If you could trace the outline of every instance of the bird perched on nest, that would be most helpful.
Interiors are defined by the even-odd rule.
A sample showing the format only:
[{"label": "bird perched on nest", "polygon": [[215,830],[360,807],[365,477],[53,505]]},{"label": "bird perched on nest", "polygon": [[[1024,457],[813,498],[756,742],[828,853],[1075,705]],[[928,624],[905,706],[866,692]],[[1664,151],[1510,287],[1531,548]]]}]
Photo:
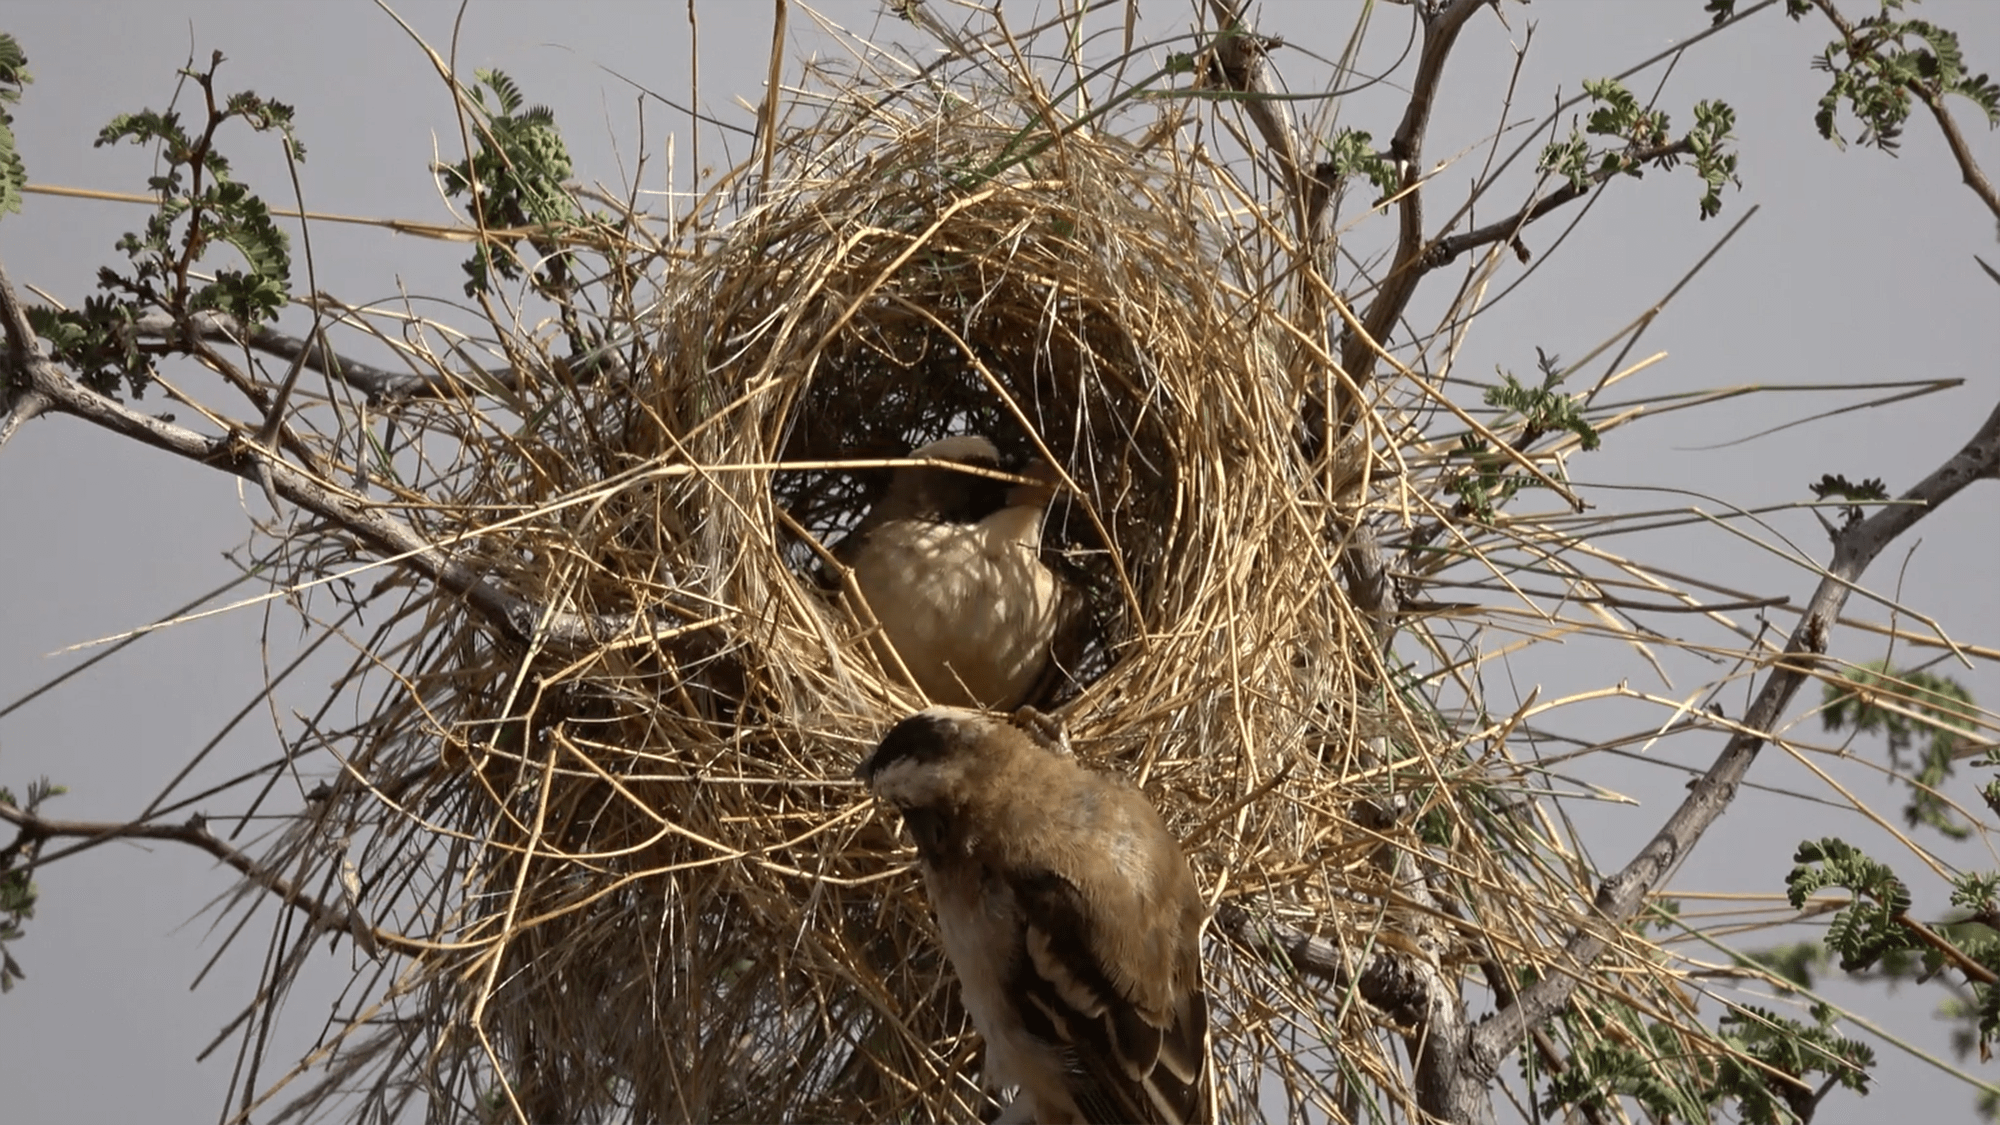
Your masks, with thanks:
[{"label": "bird perched on nest", "polygon": [[1093,771],[1000,716],[952,708],[930,708],[900,722],[856,770],[877,797],[899,809],[915,843],[944,948],[960,981],[963,1001],[986,1044],[984,1080],[989,1091],[1016,1084],[1020,1090],[1001,1122],[1078,1123],[1141,1122],[1159,1124],[1209,1122],[1207,1013],[1197,946],[1206,911],[1184,855],[1147,799],[1128,783]]},{"label": "bird perched on nest", "polygon": [[[1051,665],[1051,645],[1069,603],[1065,587],[1039,557],[1043,520],[1054,493],[1055,473],[1039,460],[1027,470],[1035,485],[1020,485],[937,466],[904,466],[895,470],[886,494],[832,550],[836,559],[853,570],[856,585],[882,628],[882,633],[930,701],[1008,710],[1027,700]],[[909,456],[998,470],[1001,456],[993,442],[981,435],[962,435],[931,442]],[[885,667],[895,663],[883,652]]]}]

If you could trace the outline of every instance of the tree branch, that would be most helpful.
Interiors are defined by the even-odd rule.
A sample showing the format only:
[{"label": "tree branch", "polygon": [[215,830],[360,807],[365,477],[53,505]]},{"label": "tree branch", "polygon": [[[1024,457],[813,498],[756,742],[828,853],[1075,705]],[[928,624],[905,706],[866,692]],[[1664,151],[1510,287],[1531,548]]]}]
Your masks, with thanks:
[{"label": "tree branch", "polygon": [[[0,412],[0,448],[4,446],[25,423],[46,412],[50,405],[48,399],[31,388],[27,388],[12,394],[4,405],[4,412]],[[4,378],[5,373],[0,371],[0,378]]]},{"label": "tree branch", "polygon": [[1216,58],[1229,89],[1250,95],[1240,103],[1275,158],[1293,209],[1299,237],[1307,244],[1317,243],[1327,234],[1322,228],[1336,184],[1320,167],[1307,167],[1303,162],[1296,130],[1288,107],[1271,81],[1266,52],[1275,41],[1257,35],[1250,27],[1243,6],[1230,0],[1210,0],[1210,7],[1222,32],[1215,42]]},{"label": "tree branch", "polygon": [[95,842],[122,839],[174,841],[204,850],[295,910],[301,911],[323,932],[352,934],[361,942],[363,933],[379,945],[409,955],[424,953],[427,944],[375,927],[347,911],[324,904],[275,871],[270,870],[207,830],[205,817],[196,816],[180,826],[137,822],[86,822],[49,819],[0,802],[0,819],[16,826],[20,833],[14,846],[59,838],[84,838]]},{"label": "tree branch", "polygon": [[[1214,48],[1227,87],[1251,96],[1240,102],[1273,155],[1286,188],[1301,244],[1309,247],[1323,240],[1336,182],[1327,166],[1305,167],[1292,117],[1271,80],[1265,53],[1274,41],[1258,35],[1249,26],[1242,4],[1229,0],[1208,0],[1221,31]],[[1414,155],[1420,151],[1445,60],[1459,31],[1478,6],[1495,0],[1455,0],[1442,10],[1429,9],[1430,0],[1423,0],[1427,33],[1415,88],[1391,148],[1392,156],[1404,157],[1405,184],[1415,184]],[[1347,541],[1341,557],[1351,596],[1375,624],[1382,640],[1393,625],[1383,558],[1371,528],[1344,521],[1334,531],[1335,538]],[[1326,404],[1315,395],[1302,406],[1302,443],[1309,460],[1316,460],[1325,446]],[[1416,255],[1422,248],[1420,191],[1406,191],[1402,203],[1403,231],[1396,261]],[[1406,289],[1389,318],[1391,324],[1410,297]],[[1306,286],[1305,298],[1312,307],[1319,305],[1314,287]],[[1358,370],[1351,357],[1342,356],[1347,371]],[[1423,270],[1410,270],[1409,291]],[[1343,419],[1344,404],[1332,417]]]},{"label": "tree branch", "polygon": [[1955,966],[1970,979],[1989,986],[2000,983],[2000,976],[1967,953],[1957,945],[1927,925],[1905,913],[1897,913],[1892,920],[1909,931],[1919,941],[1935,950],[1941,958]]},{"label": "tree branch", "polygon": [[[1934,117],[1965,183],[1996,218],[2000,220],[2000,196],[1981,168],[1943,100],[1943,94],[1917,78],[1903,82],[1903,87],[1925,105]],[[1831,0],[1813,0],[1814,4],[1838,31],[1851,59],[1867,52],[1857,52],[1856,29],[1838,10]]]},{"label": "tree branch", "polygon": [[[1444,66],[1458,36],[1475,11],[1495,0],[1454,0],[1426,17],[1424,41],[1410,98],[1388,152],[1401,170],[1403,190],[1399,206],[1400,238],[1392,263],[1381,282],[1375,298],[1361,318],[1364,334],[1349,333],[1341,350],[1341,364],[1355,386],[1367,383],[1376,361],[1371,341],[1384,341],[1406,308],[1423,273],[1422,260],[1424,249],[1422,171],[1423,142],[1441,83]],[[1350,413],[1359,403],[1339,403],[1332,416],[1337,429],[1345,431]],[[1337,387],[1351,385],[1344,379]]]},{"label": "tree branch", "polygon": [[1996,218],[2000,220],[2000,197],[1973,155],[1953,116],[1944,106],[1942,96],[1925,92],[1922,99],[1933,115],[1960,170],[1963,182],[1968,186]]},{"label": "tree branch", "polygon": [[1548,974],[1473,1032],[1467,1079],[1484,1084],[1528,1035],[1563,1008],[1592,964],[1645,899],[1676,867],[1735,797],[1739,785],[1782,714],[1811,675],[1850,592],[1874,558],[1896,538],[1977,479],[2000,479],[2000,404],[1996,407],[1972,439],[1946,462],[1891,504],[1835,534],[1833,559],[1736,734],[1651,841],[1626,866],[1599,886],[1590,915],[1564,946],[1575,971]]},{"label": "tree branch", "polygon": [[[1511,241],[1525,228],[1549,213],[1588,194],[1591,188],[1624,173],[1622,169],[1600,169],[1591,172],[1590,182],[1582,186],[1567,184],[1511,216],[1461,234],[1437,240],[1423,252],[1416,271],[1421,274],[1443,267],[1468,250],[1504,240]],[[1627,154],[1632,165],[1636,166],[1693,154],[1691,141],[1684,140]]]},{"label": "tree branch", "polygon": [[0,265],[0,330],[4,330],[18,396],[40,396],[47,409],[75,416],[120,435],[257,483],[268,483],[274,494],[348,531],[386,561],[410,567],[464,602],[501,634],[520,643],[536,641],[562,646],[595,645],[618,639],[663,641],[687,632],[689,627],[662,621],[651,614],[581,614],[565,612],[514,596],[364,497],[319,478],[234,434],[212,438],[135,411],[72,380],[45,358],[4,267]]}]

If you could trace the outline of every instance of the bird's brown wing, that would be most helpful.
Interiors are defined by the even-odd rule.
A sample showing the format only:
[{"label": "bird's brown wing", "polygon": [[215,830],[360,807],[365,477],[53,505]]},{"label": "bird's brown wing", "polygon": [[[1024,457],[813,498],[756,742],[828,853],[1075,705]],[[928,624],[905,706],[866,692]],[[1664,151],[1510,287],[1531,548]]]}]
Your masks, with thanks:
[{"label": "bird's brown wing", "polygon": [[[1011,883],[1024,920],[1023,951],[1008,982],[1025,1025],[1035,1035],[1060,1047],[1069,1066],[1067,1088],[1085,1119],[1093,1123],[1139,1122],[1148,1125],[1188,1125],[1209,1120],[1205,1082],[1207,1012],[1199,978],[1198,959],[1191,962],[1189,977],[1164,1006],[1150,1011],[1130,986],[1116,983],[1121,976],[1130,982],[1132,966],[1115,967],[1103,963],[1104,942],[1093,937],[1093,920],[1082,892],[1058,873],[1018,873]],[[1167,966],[1138,966],[1143,972],[1166,971]]]}]

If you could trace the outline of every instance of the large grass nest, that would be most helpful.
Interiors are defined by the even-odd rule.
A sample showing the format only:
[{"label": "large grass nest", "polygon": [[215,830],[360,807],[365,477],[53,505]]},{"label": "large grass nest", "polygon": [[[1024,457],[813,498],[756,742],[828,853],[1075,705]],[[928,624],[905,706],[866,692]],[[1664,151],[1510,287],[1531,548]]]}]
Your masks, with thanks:
[{"label": "large grass nest", "polygon": [[[337,740],[347,764],[288,848],[325,866],[346,839],[382,929],[415,938],[399,976],[334,1039],[323,1080],[294,1104],[324,1107],[329,1090],[360,1091],[385,1117],[422,1098],[438,1119],[965,1120],[977,1113],[976,1051],[903,838],[849,777],[860,756],[922,697],[868,643],[866,625],[820,588],[825,551],[866,508],[893,458],[947,433],[988,433],[1015,463],[1045,457],[1065,475],[1046,530],[1046,559],[1086,593],[1088,643],[1039,707],[1055,715],[1082,760],[1138,781],[1185,842],[1200,883],[1214,901],[1303,927],[1354,954],[1385,947],[1450,966],[1462,943],[1397,889],[1399,853],[1440,856],[1487,947],[1524,966],[1550,945],[1531,882],[1552,877],[1469,826],[1514,815],[1485,796],[1492,778],[1384,673],[1371,628],[1349,604],[1338,575],[1339,537],[1370,493],[1326,494],[1325,481],[1366,481],[1391,444],[1371,414],[1337,466],[1307,462],[1298,421],[1326,375],[1327,325],[1288,322],[1283,200],[1256,200],[1168,127],[1129,140],[1107,122],[1052,127],[1039,92],[998,83],[932,101],[841,98],[710,195],[666,253],[628,239],[602,284],[601,336],[620,342],[619,364],[589,377],[549,358],[557,334],[522,325],[506,343],[516,375],[503,411],[467,398],[404,404],[405,425],[447,439],[412,454],[413,520],[517,596],[552,613],[652,621],[582,645],[508,641],[454,599],[415,586],[362,665],[382,704]],[[1222,1121],[1349,1112],[1357,1095],[1412,1116],[1393,1018],[1214,929],[1205,944]]]}]

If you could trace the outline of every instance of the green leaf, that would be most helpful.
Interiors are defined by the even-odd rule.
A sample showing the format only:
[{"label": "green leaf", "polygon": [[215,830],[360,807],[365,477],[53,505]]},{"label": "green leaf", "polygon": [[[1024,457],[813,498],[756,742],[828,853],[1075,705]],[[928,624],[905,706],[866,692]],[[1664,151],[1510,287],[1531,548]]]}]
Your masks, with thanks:
[{"label": "green leaf", "polygon": [[1326,143],[1327,161],[1336,177],[1343,180],[1356,174],[1367,178],[1383,198],[1393,197],[1401,189],[1402,185],[1393,162],[1372,147],[1372,134],[1359,129],[1341,129]]}]

